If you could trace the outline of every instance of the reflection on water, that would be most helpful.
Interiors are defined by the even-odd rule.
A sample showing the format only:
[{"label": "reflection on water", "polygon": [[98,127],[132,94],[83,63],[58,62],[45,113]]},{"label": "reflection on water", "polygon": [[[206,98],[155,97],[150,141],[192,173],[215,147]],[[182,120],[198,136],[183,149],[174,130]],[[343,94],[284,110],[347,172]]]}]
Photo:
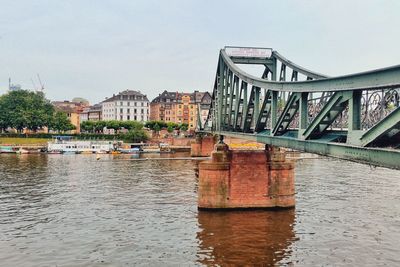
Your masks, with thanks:
[{"label": "reflection on water", "polygon": [[273,264],[285,257],[291,252],[288,248],[295,238],[293,227],[295,216],[294,208],[289,210],[273,211],[247,211],[221,212],[199,211],[198,218],[200,230],[197,235],[199,242],[199,262],[208,265],[223,265],[242,266],[248,264],[256,264],[268,266]]}]

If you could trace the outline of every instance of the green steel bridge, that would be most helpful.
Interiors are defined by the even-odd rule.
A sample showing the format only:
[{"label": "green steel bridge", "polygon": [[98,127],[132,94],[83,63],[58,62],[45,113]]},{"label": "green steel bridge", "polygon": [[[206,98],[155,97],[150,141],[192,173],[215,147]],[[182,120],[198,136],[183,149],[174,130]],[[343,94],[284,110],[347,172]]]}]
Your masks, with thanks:
[{"label": "green steel bridge", "polygon": [[[212,101],[207,120],[203,125],[199,123],[199,131],[255,141],[261,143],[350,160],[386,167],[400,169],[400,65],[354,74],[335,77],[331,77],[308,70],[290,61],[275,51],[269,48],[239,47],[226,47],[220,50],[212,97]],[[260,65],[263,71],[261,77],[254,76],[245,71],[240,65]]]}]

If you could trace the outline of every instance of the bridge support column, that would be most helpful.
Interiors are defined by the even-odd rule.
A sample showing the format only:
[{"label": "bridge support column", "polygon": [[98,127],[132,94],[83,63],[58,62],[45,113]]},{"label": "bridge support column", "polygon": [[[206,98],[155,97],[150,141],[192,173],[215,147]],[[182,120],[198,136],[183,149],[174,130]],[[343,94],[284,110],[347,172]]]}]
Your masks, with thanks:
[{"label": "bridge support column", "polygon": [[214,146],[216,142],[216,141],[214,136],[208,136],[196,135],[196,139],[195,142],[191,143],[191,156],[194,157],[206,157],[211,156],[212,151],[214,150]]},{"label": "bridge support column", "polygon": [[285,159],[285,154],[273,148],[268,146],[265,151],[254,151],[232,150],[224,143],[218,143],[213,151],[211,160],[199,163],[198,209],[226,209],[259,208],[287,208],[295,206],[294,189],[294,163]]}]

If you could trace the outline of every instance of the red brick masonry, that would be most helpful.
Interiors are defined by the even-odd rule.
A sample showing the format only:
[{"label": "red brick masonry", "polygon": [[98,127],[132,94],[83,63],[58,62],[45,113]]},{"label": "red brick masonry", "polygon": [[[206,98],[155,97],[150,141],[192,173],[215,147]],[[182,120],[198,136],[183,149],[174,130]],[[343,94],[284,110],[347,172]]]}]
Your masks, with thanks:
[{"label": "red brick masonry", "polygon": [[295,207],[294,172],[294,163],[286,160],[284,153],[277,151],[255,151],[229,150],[228,146],[224,144],[217,144],[211,160],[199,163],[199,178],[198,207],[206,209],[237,208],[256,208]]},{"label": "red brick masonry", "polygon": [[191,156],[194,157],[206,157],[211,156],[212,151],[214,150],[214,146],[216,141],[214,137],[212,136],[206,136],[202,137],[198,136],[197,138],[196,136],[196,142],[192,143],[191,144]]}]

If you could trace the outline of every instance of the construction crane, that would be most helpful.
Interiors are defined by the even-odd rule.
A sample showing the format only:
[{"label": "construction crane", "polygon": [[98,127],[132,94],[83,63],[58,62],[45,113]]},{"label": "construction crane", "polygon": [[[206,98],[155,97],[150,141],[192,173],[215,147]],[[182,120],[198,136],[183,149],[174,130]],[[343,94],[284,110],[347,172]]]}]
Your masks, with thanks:
[{"label": "construction crane", "polygon": [[40,89],[43,93],[44,89],[44,85],[41,80],[39,74],[37,74],[37,76],[39,81],[40,87]]}]

